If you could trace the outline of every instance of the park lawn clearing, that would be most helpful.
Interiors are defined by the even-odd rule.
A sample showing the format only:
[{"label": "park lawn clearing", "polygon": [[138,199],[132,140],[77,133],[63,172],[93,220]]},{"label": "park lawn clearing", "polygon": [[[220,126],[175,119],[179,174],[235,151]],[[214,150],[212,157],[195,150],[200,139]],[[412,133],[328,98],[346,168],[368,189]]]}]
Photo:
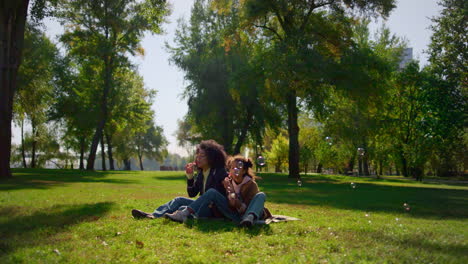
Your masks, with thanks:
[{"label": "park lawn clearing", "polygon": [[468,186],[418,183],[410,180],[377,179],[334,175],[302,175],[302,187],[284,174],[260,174],[259,186],[267,195],[267,206],[273,214],[293,216],[303,220],[254,226],[250,229],[240,228],[228,221],[208,220],[192,220],[182,225],[165,219],[147,220],[134,220],[130,213],[133,208],[151,212],[159,205],[177,196],[186,196],[184,172],[101,171],[93,172],[73,170],[15,169],[13,179],[0,181],[0,263],[250,263],[468,263]]}]

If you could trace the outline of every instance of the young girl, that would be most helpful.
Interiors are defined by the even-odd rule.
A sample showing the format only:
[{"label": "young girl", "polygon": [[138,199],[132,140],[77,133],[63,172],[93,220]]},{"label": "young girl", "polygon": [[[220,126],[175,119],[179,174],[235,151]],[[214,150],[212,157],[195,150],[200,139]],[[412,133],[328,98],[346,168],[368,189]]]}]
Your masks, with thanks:
[{"label": "young girl", "polygon": [[223,184],[226,191],[226,196],[215,189],[210,189],[186,208],[175,212],[171,214],[165,214],[165,217],[178,222],[185,222],[188,216],[192,214],[197,217],[199,216],[199,211],[210,204],[216,205],[217,209],[226,217],[238,223],[243,226],[252,226],[256,219],[265,219],[272,216],[264,206],[266,196],[263,192],[259,192],[258,186],[255,181],[255,176],[251,168],[253,165],[251,160],[240,156],[230,157],[228,162],[229,176],[224,179]]}]

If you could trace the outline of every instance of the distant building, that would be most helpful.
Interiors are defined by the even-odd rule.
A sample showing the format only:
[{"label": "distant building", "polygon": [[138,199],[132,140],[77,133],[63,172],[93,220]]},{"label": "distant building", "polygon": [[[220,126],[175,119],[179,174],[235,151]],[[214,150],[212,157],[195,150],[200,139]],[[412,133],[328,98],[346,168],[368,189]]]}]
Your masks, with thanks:
[{"label": "distant building", "polygon": [[404,49],[400,62],[399,67],[399,69],[403,69],[408,63],[412,61],[413,57],[413,48],[408,48]]}]

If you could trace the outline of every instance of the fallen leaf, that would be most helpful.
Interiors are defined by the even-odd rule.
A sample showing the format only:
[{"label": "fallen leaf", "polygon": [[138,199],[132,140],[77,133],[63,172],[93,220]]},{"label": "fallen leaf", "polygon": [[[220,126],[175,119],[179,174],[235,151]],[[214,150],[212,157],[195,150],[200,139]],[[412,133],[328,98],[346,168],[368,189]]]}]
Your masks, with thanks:
[{"label": "fallen leaf", "polygon": [[136,240],[136,247],[139,248],[143,248],[144,247],[144,243],[138,240]]}]

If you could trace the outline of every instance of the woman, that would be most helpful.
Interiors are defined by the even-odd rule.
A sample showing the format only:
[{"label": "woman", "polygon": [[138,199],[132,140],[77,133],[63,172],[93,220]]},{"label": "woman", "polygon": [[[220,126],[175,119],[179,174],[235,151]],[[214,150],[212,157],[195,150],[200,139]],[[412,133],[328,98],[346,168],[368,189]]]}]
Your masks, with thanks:
[{"label": "woman", "polygon": [[[208,189],[213,189],[220,193],[225,194],[225,191],[223,181],[227,174],[225,167],[226,161],[226,154],[222,145],[213,140],[207,140],[201,142],[196,149],[196,155],[195,162],[186,165],[187,191],[189,197],[196,197],[198,194],[203,195]],[[131,214],[136,218],[157,218],[162,216],[167,213],[172,213],[179,209],[191,204],[195,200],[184,197],[176,197],[176,198],[160,206],[151,214],[139,210],[133,209]],[[210,217],[214,216],[213,208],[207,206],[200,209],[200,217]],[[194,171],[196,170],[198,175],[194,179]]]},{"label": "woman", "polygon": [[251,168],[253,165],[251,160],[240,156],[231,157],[228,163],[229,175],[223,182],[224,187],[226,191],[226,195],[215,189],[211,189],[201,196],[195,201],[185,208],[174,213],[165,215],[165,217],[178,222],[185,222],[189,215],[193,215],[199,218],[202,209],[213,203],[221,213],[226,217],[238,223],[242,226],[252,226],[256,219],[265,219],[271,217],[270,213],[264,206],[266,196],[263,192],[259,192],[258,186],[255,181],[255,176]]}]

